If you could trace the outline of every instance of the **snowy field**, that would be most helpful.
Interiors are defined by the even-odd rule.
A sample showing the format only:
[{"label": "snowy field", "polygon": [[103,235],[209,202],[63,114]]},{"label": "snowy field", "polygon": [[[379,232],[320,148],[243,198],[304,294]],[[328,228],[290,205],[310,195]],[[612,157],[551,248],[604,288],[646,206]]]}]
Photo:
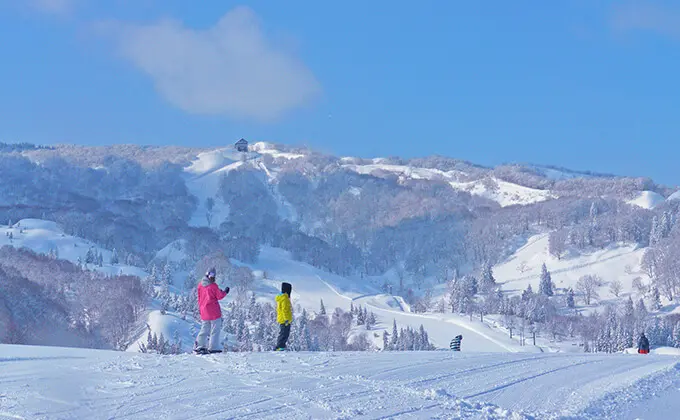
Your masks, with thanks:
[{"label": "snowy field", "polygon": [[496,419],[676,419],[680,408],[680,367],[677,357],[655,355],[531,354],[464,354],[445,351],[423,352],[347,353],[230,353],[205,356],[184,355],[166,356],[95,350],[0,345],[0,418],[23,419],[211,419],[244,418],[260,419],[449,418]]}]

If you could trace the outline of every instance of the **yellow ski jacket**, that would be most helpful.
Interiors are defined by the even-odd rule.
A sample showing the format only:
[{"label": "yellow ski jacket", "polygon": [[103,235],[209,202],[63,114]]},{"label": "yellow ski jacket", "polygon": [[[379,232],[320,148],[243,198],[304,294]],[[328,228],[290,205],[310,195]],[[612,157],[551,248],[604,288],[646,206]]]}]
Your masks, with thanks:
[{"label": "yellow ski jacket", "polygon": [[277,295],[275,299],[277,304],[276,311],[277,309],[277,322],[280,324],[285,324],[287,320],[287,323],[292,323],[293,319],[292,308],[289,296],[285,293],[280,293],[282,294]]}]

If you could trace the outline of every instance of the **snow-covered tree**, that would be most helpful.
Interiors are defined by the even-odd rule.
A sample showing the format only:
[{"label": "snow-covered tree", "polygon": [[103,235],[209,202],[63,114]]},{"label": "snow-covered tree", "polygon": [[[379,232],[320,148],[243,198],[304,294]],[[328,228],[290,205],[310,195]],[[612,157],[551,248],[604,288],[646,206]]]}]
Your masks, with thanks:
[{"label": "snow-covered tree", "polygon": [[578,291],[582,293],[584,301],[586,305],[590,305],[593,299],[599,298],[599,293],[598,295],[597,289],[602,286],[602,282],[600,278],[596,275],[583,275],[578,281],[576,286]]},{"label": "snow-covered tree", "polygon": [[115,265],[115,264],[119,264],[119,257],[118,252],[116,248],[113,248],[110,260],[110,264]]},{"label": "snow-covered tree", "polygon": [[621,292],[622,288],[622,284],[620,280],[616,279],[615,279],[610,282],[610,286],[609,289],[612,294],[616,297],[618,298]]},{"label": "snow-covered tree", "polygon": [[320,307],[319,314],[322,315],[326,315],[326,310],[323,301],[323,299],[321,299],[320,302]]},{"label": "snow-covered tree", "polygon": [[552,280],[550,273],[547,268],[544,262],[541,269],[540,281],[539,286],[539,293],[548,296],[553,296]]},{"label": "snow-covered tree", "polygon": [[480,286],[481,291],[484,293],[492,292],[496,286],[496,281],[493,275],[492,265],[490,263],[486,263],[483,267],[481,275]]},{"label": "snow-covered tree", "polygon": [[567,307],[573,309],[575,306],[574,292],[572,288],[569,288],[567,292],[566,301],[566,303]]},{"label": "snow-covered tree", "polygon": [[657,311],[661,309],[662,305],[661,306],[660,294],[659,290],[657,287],[653,287],[652,289],[651,304],[651,308],[653,311]]}]

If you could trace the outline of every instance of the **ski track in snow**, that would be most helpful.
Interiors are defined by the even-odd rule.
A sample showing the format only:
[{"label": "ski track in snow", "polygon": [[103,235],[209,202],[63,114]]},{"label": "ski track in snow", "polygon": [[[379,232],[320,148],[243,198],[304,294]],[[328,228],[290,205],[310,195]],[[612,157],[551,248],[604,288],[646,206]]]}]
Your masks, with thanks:
[{"label": "ski track in snow", "polygon": [[[488,335],[477,329],[451,318],[443,318],[440,316],[405,312],[380,308],[369,303],[362,304],[376,314],[386,319],[392,318],[397,319],[398,323],[409,324],[417,324],[411,320],[416,319],[422,322],[429,334],[433,335],[439,347],[444,348],[447,346],[449,340],[457,334],[453,334],[454,326],[465,329],[467,332],[464,338],[465,343],[474,342],[473,348],[478,349],[488,345],[487,351],[516,352],[516,347],[510,346]],[[353,298],[343,295],[327,282],[319,276],[316,277],[333,292],[340,297],[349,301],[356,301],[369,295],[364,295]],[[438,331],[441,331],[441,325],[447,323],[452,324],[451,332],[444,333],[444,337],[439,337]],[[439,328],[428,328],[426,324],[437,322]],[[404,319],[410,320],[404,323]],[[479,345],[476,343],[484,343]]]},{"label": "ski track in snow", "polygon": [[[680,367],[676,358],[664,356],[581,354],[468,354],[443,351],[424,352],[262,353],[228,353],[204,356],[189,355],[165,356],[96,350],[0,345],[0,418],[53,419],[212,419],[251,418],[255,419],[452,418],[489,419],[623,419],[643,418],[666,419],[676,418]],[[667,417],[655,415],[655,407],[664,407]]]}]

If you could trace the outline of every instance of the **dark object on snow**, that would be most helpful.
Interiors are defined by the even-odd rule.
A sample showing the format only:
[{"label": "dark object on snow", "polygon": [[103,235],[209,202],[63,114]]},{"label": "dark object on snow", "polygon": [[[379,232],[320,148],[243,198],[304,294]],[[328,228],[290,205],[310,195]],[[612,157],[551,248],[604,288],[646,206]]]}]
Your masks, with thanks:
[{"label": "dark object on snow", "polygon": [[278,337],[277,343],[274,351],[279,351],[286,350],[286,344],[290,334],[291,325],[289,322],[284,324],[280,324],[280,331]]},{"label": "dark object on snow", "polygon": [[248,152],[248,143],[245,139],[241,138],[240,140],[235,143],[235,147],[237,151],[242,152]]},{"label": "dark object on snow", "polygon": [[648,354],[650,349],[648,340],[644,333],[642,333],[639,339],[638,344],[638,353],[643,354]]},{"label": "dark object on snow", "polygon": [[217,349],[213,350],[208,350],[208,349],[204,347],[194,348],[194,354],[200,355],[204,355],[217,353],[221,353],[224,351],[222,350]]},{"label": "dark object on snow", "polygon": [[451,350],[456,351],[461,351],[461,347],[462,335],[458,335],[451,341],[450,346]]},{"label": "dark object on snow", "polygon": [[292,286],[291,284],[286,282],[282,282],[281,288],[281,292],[284,293],[288,294],[289,298],[290,297],[292,290]]}]

